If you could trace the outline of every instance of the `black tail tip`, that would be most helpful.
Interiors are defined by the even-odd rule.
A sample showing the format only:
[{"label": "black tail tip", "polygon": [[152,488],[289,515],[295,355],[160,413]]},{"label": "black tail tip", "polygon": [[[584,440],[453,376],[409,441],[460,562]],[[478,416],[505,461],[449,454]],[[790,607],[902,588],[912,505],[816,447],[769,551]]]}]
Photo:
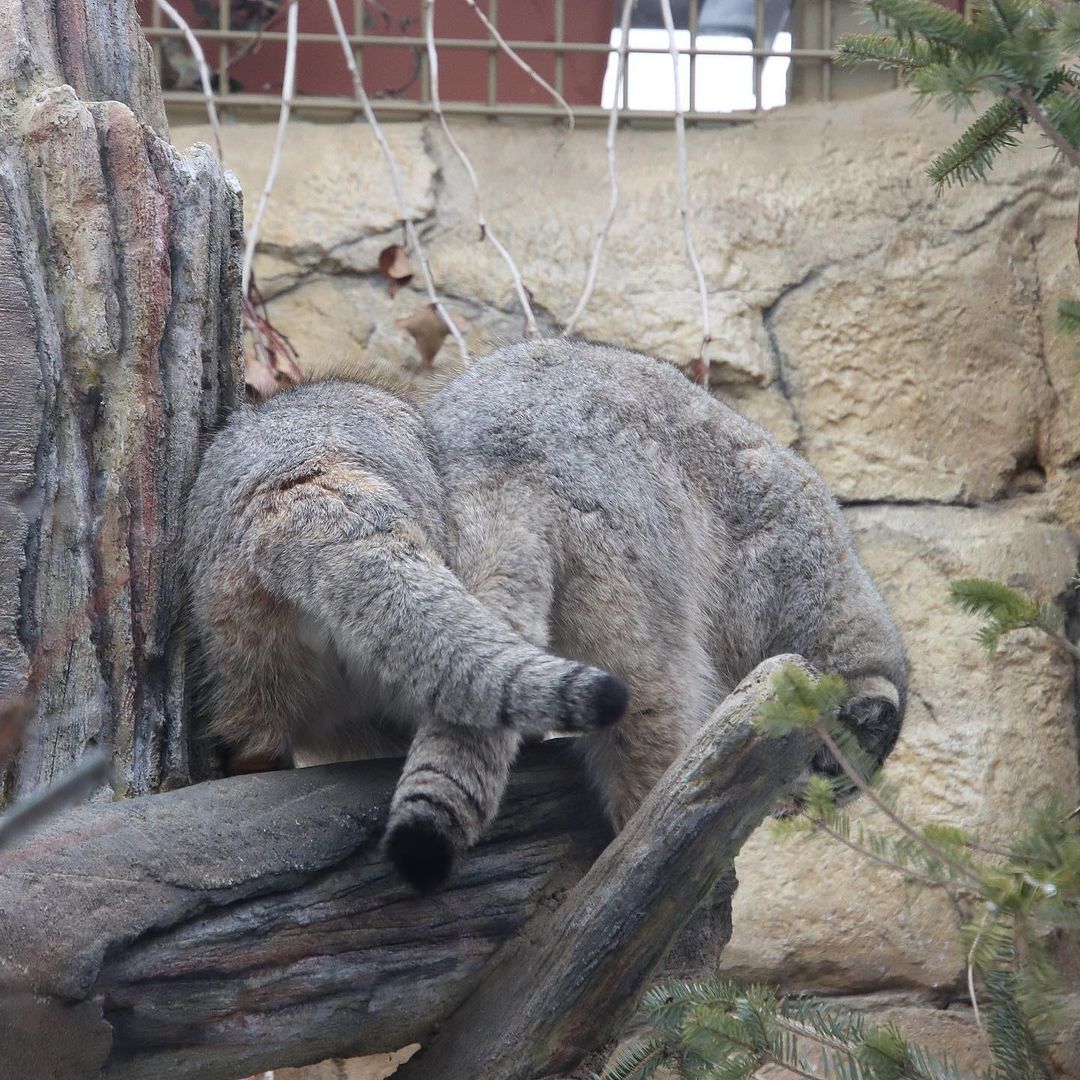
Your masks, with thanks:
[{"label": "black tail tip", "polygon": [[404,880],[419,892],[426,894],[443,888],[453,871],[456,855],[455,848],[450,838],[429,822],[421,821],[404,822],[390,827],[384,841],[384,853]]},{"label": "black tail tip", "polygon": [[609,674],[605,674],[595,681],[590,697],[590,703],[595,725],[601,728],[609,727],[624,716],[629,702],[630,692],[628,687],[621,679]]}]

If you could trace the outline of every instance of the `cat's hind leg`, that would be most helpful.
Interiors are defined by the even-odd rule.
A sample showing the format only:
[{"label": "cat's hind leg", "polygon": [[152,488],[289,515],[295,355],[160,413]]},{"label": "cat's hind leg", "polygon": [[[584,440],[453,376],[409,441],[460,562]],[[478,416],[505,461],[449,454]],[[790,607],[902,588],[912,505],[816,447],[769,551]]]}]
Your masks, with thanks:
[{"label": "cat's hind leg", "polygon": [[508,618],[478,600],[438,556],[395,503],[395,493],[376,478],[344,465],[326,463],[308,477],[298,478],[254,500],[247,527],[251,561],[261,584],[326,629],[336,651],[360,678],[375,683],[399,717],[409,720],[417,729],[388,820],[386,850],[404,875],[419,887],[434,887],[444,879],[454,854],[470,846],[497,809],[522,734],[590,730],[611,725],[625,713],[628,690],[619,679],[591,665],[556,657],[525,638]]},{"label": "cat's hind leg", "polygon": [[[458,855],[476,842],[498,812],[523,737],[519,726],[470,727],[428,715],[421,720],[410,747],[393,799],[385,842],[388,856],[409,883],[424,891],[441,886],[449,876]],[[459,503],[455,571],[469,593],[535,647],[546,650],[553,578],[549,546],[528,527],[524,504],[508,491],[488,488]],[[557,718],[550,717],[551,728],[558,727]]]},{"label": "cat's hind leg", "polygon": [[714,704],[707,690],[712,681],[703,673],[697,677],[693,657],[681,655],[664,665],[642,668],[629,675],[631,687],[630,706],[620,723],[605,731],[590,733],[582,737],[580,742],[590,776],[609,818],[616,829],[621,830],[706,718]]},{"label": "cat's hind leg", "polygon": [[290,763],[293,737],[297,725],[307,723],[321,710],[321,687],[295,633],[295,613],[290,605],[263,588],[254,575],[234,565],[226,568],[215,568],[201,584],[196,620],[201,635],[197,669],[203,678],[206,709],[210,717],[207,733],[222,739],[236,758]]}]

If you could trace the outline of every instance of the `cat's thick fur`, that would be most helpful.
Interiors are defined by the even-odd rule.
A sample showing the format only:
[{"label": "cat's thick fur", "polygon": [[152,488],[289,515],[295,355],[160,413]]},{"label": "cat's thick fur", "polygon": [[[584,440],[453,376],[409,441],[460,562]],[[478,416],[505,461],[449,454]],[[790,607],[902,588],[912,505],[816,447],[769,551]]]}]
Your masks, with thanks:
[{"label": "cat's thick fur", "polygon": [[576,729],[595,784],[614,825],[621,826],[713,708],[760,660],[778,653],[800,653],[819,670],[841,673],[855,693],[845,715],[866,751],[881,760],[895,743],[906,701],[903,649],[886,606],[860,564],[837,506],[812,467],[666,365],[637,354],[589,344],[546,341],[502,348],[453,379],[421,410],[369,386],[336,382],[308,385],[236,413],[208,449],[189,502],[186,544],[194,624],[207,670],[214,732],[242,750],[322,760],[409,751],[388,822],[387,851],[408,879],[421,886],[438,885],[496,812],[519,741],[530,733]]}]

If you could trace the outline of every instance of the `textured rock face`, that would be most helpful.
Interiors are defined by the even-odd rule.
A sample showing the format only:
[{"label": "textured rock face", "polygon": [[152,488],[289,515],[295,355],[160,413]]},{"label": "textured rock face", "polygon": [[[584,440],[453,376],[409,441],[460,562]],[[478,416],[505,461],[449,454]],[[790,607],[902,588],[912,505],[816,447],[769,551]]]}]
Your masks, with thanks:
[{"label": "textured rock face", "polygon": [[0,702],[19,694],[30,715],[17,756],[0,764],[0,798],[20,797],[66,773],[91,746],[108,745],[114,754],[116,794],[140,794],[191,782],[200,753],[189,739],[185,651],[175,626],[178,603],[178,546],[183,492],[193,476],[201,441],[235,399],[239,355],[238,250],[242,227],[240,195],[205,147],[183,158],[170,145],[148,47],[129,4],[0,0],[0,385]]},{"label": "textured rock face", "polygon": [[[864,559],[894,608],[910,653],[911,693],[907,726],[888,769],[915,821],[951,820],[999,837],[1017,825],[1024,808],[1052,794],[1078,799],[1076,690],[1073,663],[1042,635],[1017,633],[990,659],[971,638],[977,624],[946,604],[948,582],[960,576],[996,576],[1064,608],[1080,537],[1080,393],[1074,343],[1056,335],[1057,299],[1077,293],[1074,184],[1034,140],[1001,161],[990,182],[935,197],[922,175],[929,158],[950,138],[938,115],[913,113],[910,96],[901,92],[842,106],[787,108],[751,126],[689,133],[696,234],[710,289],[715,334],[713,390],[805,454],[845,504]],[[870,1004],[902,999],[913,1013],[897,1018],[945,1049],[971,1032],[968,1018],[926,1007],[965,999],[952,913],[938,896],[913,893],[841,848],[818,841],[776,841],[764,827],[739,857],[733,939],[721,959],[726,972],[832,994],[873,994]],[[420,393],[456,368],[454,349],[443,348],[433,376],[419,368],[411,341],[393,323],[426,300],[415,284],[390,299],[373,254],[399,237],[386,206],[382,165],[361,134],[297,127],[267,221],[267,249],[256,266],[276,319],[311,373],[374,370]],[[459,124],[455,128],[477,167],[487,215],[518,262],[546,328],[557,330],[574,308],[607,196],[603,132],[581,129],[567,143],[547,129]],[[621,204],[581,333],[689,364],[702,335],[693,278],[685,263],[674,195],[673,141],[668,131],[627,131],[618,142]],[[490,246],[479,243],[468,185],[436,132],[394,126],[412,204],[421,210],[435,274],[449,308],[469,318],[472,349],[518,335],[523,324],[505,268]],[[228,127],[227,151],[249,192],[260,187],[272,137],[270,128]],[[352,176],[355,189],[333,211],[312,202],[304,179],[316,159],[329,176]],[[179,146],[201,133],[181,128]]]},{"label": "textured rock face", "polygon": [[[1069,516],[1080,430],[1071,401],[1072,345],[1057,340],[1052,314],[1076,267],[1068,218],[1075,214],[1071,185],[1035,142],[1005,159],[989,183],[935,197],[921,172],[949,135],[934,115],[913,113],[909,96],[900,92],[832,108],[794,106],[751,126],[692,131],[689,149],[697,236],[709,285],[714,326],[712,385],[741,409],[801,448],[843,499],[972,504],[1045,483]],[[391,299],[376,268],[378,249],[399,239],[383,164],[366,129],[293,124],[255,268],[277,324],[293,341],[308,372],[374,369],[412,386],[425,382],[412,342],[394,323],[426,300],[417,281]],[[458,124],[455,130],[477,166],[486,214],[518,261],[544,328],[557,330],[573,311],[608,195],[602,131],[581,129],[568,142],[546,128]],[[620,211],[610,234],[594,297],[579,327],[585,336],[650,351],[681,366],[689,363],[701,345],[697,292],[685,262],[675,200],[672,137],[664,131],[628,131],[619,140]],[[472,349],[519,335],[523,324],[506,269],[492,247],[479,241],[469,184],[437,131],[396,124],[389,129],[410,207],[422,215],[435,275],[450,308],[469,319]],[[267,126],[233,125],[226,130],[227,158],[249,193],[261,189],[273,131]],[[206,136],[201,128],[178,128],[177,145]],[[445,347],[437,364],[447,373],[456,365],[454,349]]]},{"label": "textured rock face", "polygon": [[[1074,680],[1071,660],[1042,634],[1027,630],[1009,637],[992,660],[971,636],[977,623],[945,603],[950,579],[977,575],[999,578],[1046,599],[1059,598],[1076,566],[1077,542],[1064,528],[1039,522],[1034,506],[1019,504],[976,509],[878,506],[848,512],[864,563],[882,586],[903,631],[909,658],[910,690],[906,726],[887,768],[887,777],[901,789],[906,816],[916,823],[961,822],[994,840],[1021,826],[1026,809],[1056,794],[1069,801],[1078,797]],[[743,977],[831,993],[892,989],[919,989],[934,995],[954,986],[963,967],[950,905],[935,892],[904,889],[892,873],[835,844],[801,838],[778,839],[767,827],[755,835],[735,863],[740,882],[733,905],[733,937],[720,962],[725,970]],[[855,812],[872,828],[882,828],[877,816],[862,806]]]}]

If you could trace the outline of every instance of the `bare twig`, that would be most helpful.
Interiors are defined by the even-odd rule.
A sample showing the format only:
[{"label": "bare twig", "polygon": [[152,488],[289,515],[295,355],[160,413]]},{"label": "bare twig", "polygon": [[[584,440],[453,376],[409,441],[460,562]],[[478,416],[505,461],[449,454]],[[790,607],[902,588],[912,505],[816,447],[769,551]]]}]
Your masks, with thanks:
[{"label": "bare twig", "polygon": [[0,849],[9,846],[34,827],[61,810],[80,801],[110,779],[111,763],[108,755],[100,749],[87,754],[75,768],[58,782],[45,789],[34,792],[11,806],[0,818]]},{"label": "bare twig", "polygon": [[511,275],[516,293],[524,313],[526,337],[537,338],[540,334],[528,293],[514,260],[484,217],[477,175],[470,160],[452,133],[441,105],[438,58],[434,32],[434,10],[435,0],[424,0],[423,9],[424,30],[428,60],[431,105],[447,141],[467,173],[475,198],[477,222],[480,230],[480,240],[487,238],[505,262]]},{"label": "bare twig", "polygon": [[369,97],[360,78],[336,0],[326,0],[337,36],[342,47],[346,65],[352,78],[355,94],[387,165],[398,214],[402,221],[409,246],[414,253],[421,270],[430,301],[456,341],[462,360],[467,362],[469,357],[467,346],[463,335],[440,301],[435,287],[431,269],[414,223],[406,208],[398,166],[372,108]]},{"label": "bare twig", "polygon": [[847,760],[823,722],[817,721],[815,728],[825,745],[847,777],[864,796],[894,825],[936,860],[948,867],[974,887],[979,894],[983,893],[982,882],[968,868],[956,862],[921,833],[909,825],[889,807],[862,775]]},{"label": "bare twig", "polygon": [[253,273],[249,279],[248,290],[242,300],[242,314],[244,330],[251,335],[252,352],[245,355],[245,380],[250,392],[259,400],[265,400],[280,390],[301,383],[303,379],[296,351],[287,337],[274,327],[269,318],[266,302],[259,290]]},{"label": "bare twig", "polygon": [[863,856],[896,873],[925,885],[950,891],[956,888],[955,884],[941,880],[910,867],[906,867],[854,842],[815,817],[812,821],[814,828],[845,846],[854,852]]},{"label": "bare twig", "polygon": [[242,266],[242,281],[241,296],[247,297],[253,259],[262,222],[276,178],[294,96],[299,0],[294,0],[288,6],[287,39],[282,94],[277,131],[268,173],[264,184],[253,220],[248,232]]},{"label": "bare twig", "polygon": [[984,915],[970,949],[967,960],[967,981],[969,996],[973,1009],[974,1018],[978,1027],[982,1030],[983,1028],[974,981],[974,956],[990,913],[988,910]]},{"label": "bare twig", "polygon": [[1080,660],[1080,648],[1060,632],[1052,631],[1048,635],[1074,659]]},{"label": "bare twig", "polygon": [[218,161],[224,161],[220,127],[213,94],[210,72],[201,46],[189,25],[172,5],[166,0],[153,0],[158,7],[183,34],[198,68],[209,121],[213,133]]},{"label": "bare twig", "polygon": [[580,298],[563,331],[564,337],[572,334],[594,291],[599,265],[606,239],[617,212],[619,197],[615,150],[615,145],[624,83],[626,78],[629,31],[634,0],[625,0],[620,21],[620,37],[613,102],[609,112],[606,141],[609,182],[609,205],[607,214],[596,235],[585,284]]},{"label": "bare twig", "polygon": [[465,0],[499,47],[515,64],[548,93],[567,114],[567,134],[572,133],[575,125],[574,114],[572,108],[559,91],[535,71],[508,43],[501,35],[496,27],[480,9],[474,0]]},{"label": "bare twig", "polygon": [[695,373],[702,385],[708,387],[709,365],[708,348],[712,340],[707,285],[692,237],[685,127],[685,119],[681,100],[679,70],[679,53],[671,9],[670,0],[661,0],[661,12],[668,38],[669,48],[673,66],[675,127],[679,175],[679,197],[681,218],[687,257],[696,275],[702,312],[703,341]]}]

